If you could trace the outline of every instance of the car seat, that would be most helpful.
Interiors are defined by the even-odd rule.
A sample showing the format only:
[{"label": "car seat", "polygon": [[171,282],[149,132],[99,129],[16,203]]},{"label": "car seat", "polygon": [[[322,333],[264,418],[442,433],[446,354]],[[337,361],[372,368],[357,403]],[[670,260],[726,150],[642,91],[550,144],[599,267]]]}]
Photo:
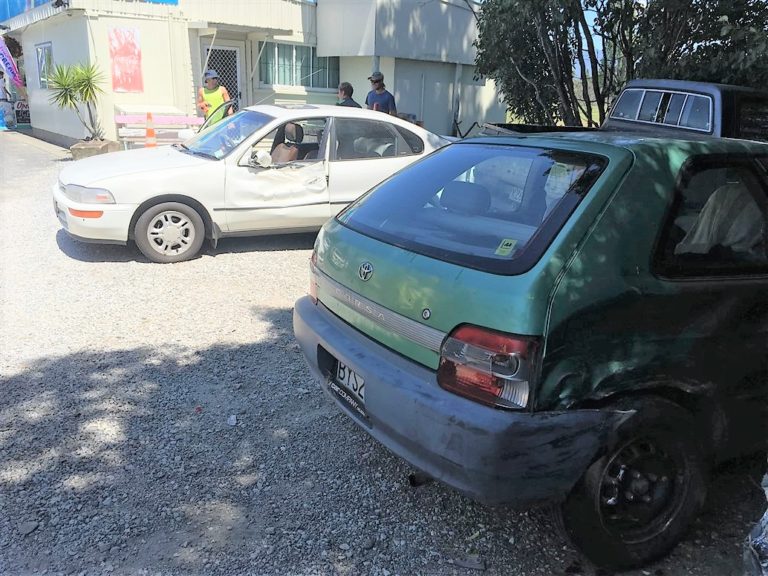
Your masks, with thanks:
[{"label": "car seat", "polygon": [[303,130],[300,125],[293,123],[289,123],[285,125],[284,134],[284,141],[276,146],[272,152],[272,159],[274,163],[284,163],[294,161],[298,159],[299,151],[299,145],[303,140]]},{"label": "car seat", "polygon": [[450,212],[471,215],[483,215],[487,213],[490,207],[491,201],[490,194],[487,188],[480,185],[468,182],[458,181],[450,181],[443,189],[440,199],[440,205]]},{"label": "car seat", "polygon": [[693,225],[685,236],[677,245],[674,251],[675,255],[690,254],[707,254],[716,247],[727,248],[737,254],[758,256],[763,238],[765,220],[757,203],[742,183],[729,183],[717,188],[707,200]]}]

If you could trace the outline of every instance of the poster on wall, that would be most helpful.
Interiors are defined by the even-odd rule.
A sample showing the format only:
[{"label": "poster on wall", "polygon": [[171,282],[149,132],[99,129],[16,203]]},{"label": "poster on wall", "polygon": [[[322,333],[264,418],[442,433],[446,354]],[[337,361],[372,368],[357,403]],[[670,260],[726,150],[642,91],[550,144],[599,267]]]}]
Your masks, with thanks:
[{"label": "poster on wall", "polygon": [[140,30],[131,28],[111,28],[108,33],[109,39],[113,92],[143,93],[143,83],[141,59]]}]

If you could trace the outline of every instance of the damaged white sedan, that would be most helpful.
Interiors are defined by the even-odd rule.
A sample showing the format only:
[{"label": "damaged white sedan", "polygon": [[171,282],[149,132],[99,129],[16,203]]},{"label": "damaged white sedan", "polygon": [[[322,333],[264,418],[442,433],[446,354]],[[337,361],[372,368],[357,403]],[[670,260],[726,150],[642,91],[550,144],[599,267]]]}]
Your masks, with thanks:
[{"label": "damaged white sedan", "polygon": [[63,228],[74,238],[88,242],[126,244],[132,240],[150,261],[163,263],[178,262],[197,256],[206,237],[215,243],[222,237],[315,231],[353,200],[397,171],[448,143],[442,138],[406,121],[378,112],[345,107],[313,105],[293,106],[260,105],[246,108],[209,127],[182,144],[120,152],[80,160],[63,169],[53,189],[54,207]]}]

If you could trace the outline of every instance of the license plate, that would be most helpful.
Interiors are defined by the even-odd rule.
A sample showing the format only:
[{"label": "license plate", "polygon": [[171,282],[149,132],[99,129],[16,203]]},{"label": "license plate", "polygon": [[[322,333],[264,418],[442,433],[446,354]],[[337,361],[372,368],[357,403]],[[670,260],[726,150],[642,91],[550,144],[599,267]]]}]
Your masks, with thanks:
[{"label": "license plate", "polygon": [[347,366],[341,362],[337,362],[333,377],[329,382],[329,386],[333,392],[343,400],[356,412],[363,417],[367,417],[365,410],[365,383],[363,378]]}]

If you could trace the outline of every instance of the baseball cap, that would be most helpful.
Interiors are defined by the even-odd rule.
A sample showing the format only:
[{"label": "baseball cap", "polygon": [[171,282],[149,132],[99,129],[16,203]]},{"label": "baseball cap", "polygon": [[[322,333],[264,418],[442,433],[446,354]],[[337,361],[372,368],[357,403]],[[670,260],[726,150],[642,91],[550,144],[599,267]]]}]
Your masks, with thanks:
[{"label": "baseball cap", "polygon": [[205,73],[204,78],[206,80],[215,78],[218,79],[219,77],[218,72],[212,69],[210,69]]},{"label": "baseball cap", "polygon": [[384,77],[382,73],[378,71],[377,71],[372,74],[372,75],[368,77],[369,80],[378,82],[379,81],[383,81]]}]

